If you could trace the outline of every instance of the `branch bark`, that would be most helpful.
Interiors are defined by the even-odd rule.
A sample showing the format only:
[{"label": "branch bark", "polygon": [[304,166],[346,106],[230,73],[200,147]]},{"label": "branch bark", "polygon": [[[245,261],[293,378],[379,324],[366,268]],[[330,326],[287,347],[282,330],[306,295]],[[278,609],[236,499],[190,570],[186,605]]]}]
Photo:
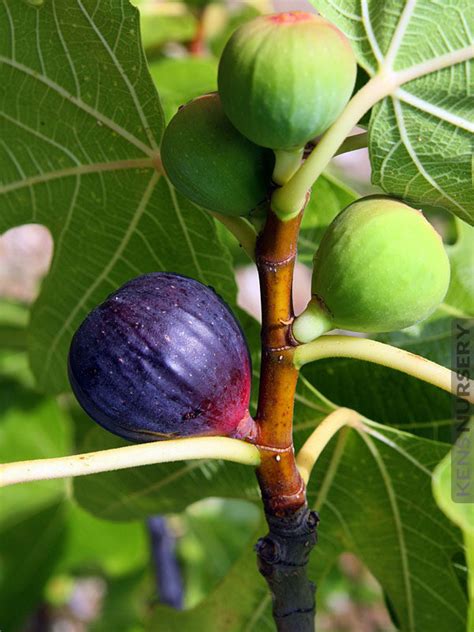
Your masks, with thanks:
[{"label": "branch bark", "polygon": [[283,223],[270,209],[265,226],[257,241],[256,259],[259,274],[262,309],[262,354],[259,399],[256,420],[258,427],[257,445],[261,455],[261,463],[257,471],[269,533],[256,544],[259,570],[265,578],[272,592],[274,617],[278,632],[313,632],[315,611],[314,586],[307,577],[307,564],[310,552],[316,541],[317,515],[307,507],[305,484],[296,467],[293,443],[293,410],[298,371],[293,362],[296,343],[290,330],[294,317],[292,298],[292,283],[302,211],[292,219]]},{"label": "branch bark", "polygon": [[310,554],[317,540],[316,528],[319,521],[319,516],[305,505],[284,518],[267,515],[270,532],[266,537],[260,539],[256,546],[259,571],[265,578],[272,592],[273,604],[273,614],[278,632],[313,632],[315,612],[315,585],[307,578],[307,566]]}]

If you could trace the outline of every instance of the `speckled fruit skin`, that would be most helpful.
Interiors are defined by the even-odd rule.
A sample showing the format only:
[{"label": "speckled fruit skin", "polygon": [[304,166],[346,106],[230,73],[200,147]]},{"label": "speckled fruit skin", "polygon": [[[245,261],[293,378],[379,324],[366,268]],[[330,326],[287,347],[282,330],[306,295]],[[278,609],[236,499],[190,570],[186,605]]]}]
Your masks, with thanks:
[{"label": "speckled fruit skin", "polygon": [[133,279],[111,295],[88,315],[73,337],[69,354],[69,377],[72,388],[80,404],[93,419],[110,431],[132,441],[143,442],[161,439],[204,435],[247,436],[253,423],[248,412],[250,392],[251,366],[247,345],[239,325],[227,306],[213,290],[190,278],[170,273],[152,273]]},{"label": "speckled fruit skin", "polygon": [[338,215],[328,228],[315,256],[312,284],[312,293],[325,308],[336,327],[363,332],[385,332],[398,330],[414,324],[428,316],[442,301],[447,291],[450,277],[450,264],[440,236],[426,219],[421,212],[399,201],[381,196],[360,200],[350,205]]},{"label": "speckled fruit skin", "polygon": [[348,40],[334,25],[319,16],[297,12],[258,17],[237,29],[225,47],[219,64],[218,87],[225,113],[238,130],[256,144],[275,149],[292,149],[302,147],[311,139],[321,134],[333,123],[350,98],[356,79],[356,61]]},{"label": "speckled fruit skin", "polygon": [[216,92],[197,98],[180,109],[170,122],[165,131],[161,148],[162,163],[169,178],[178,191],[197,204],[209,210],[232,216],[246,216],[265,199],[270,186],[274,160],[272,152],[254,144],[237,131],[224,114],[219,97]]}]

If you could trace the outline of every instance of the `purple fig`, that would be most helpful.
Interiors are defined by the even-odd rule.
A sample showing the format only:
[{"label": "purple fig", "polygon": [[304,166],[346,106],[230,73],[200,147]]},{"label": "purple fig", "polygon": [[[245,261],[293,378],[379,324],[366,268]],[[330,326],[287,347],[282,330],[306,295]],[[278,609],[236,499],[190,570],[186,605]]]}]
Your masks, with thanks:
[{"label": "purple fig", "polygon": [[206,435],[220,435],[244,438],[253,433],[254,423],[249,414],[251,363],[247,345],[239,325],[228,307],[212,289],[192,279],[172,273],[152,273],[131,280],[111,295],[88,315],[73,337],[69,354],[69,376],[72,388],[81,406],[97,422],[110,431],[129,440],[140,442],[162,439]]}]

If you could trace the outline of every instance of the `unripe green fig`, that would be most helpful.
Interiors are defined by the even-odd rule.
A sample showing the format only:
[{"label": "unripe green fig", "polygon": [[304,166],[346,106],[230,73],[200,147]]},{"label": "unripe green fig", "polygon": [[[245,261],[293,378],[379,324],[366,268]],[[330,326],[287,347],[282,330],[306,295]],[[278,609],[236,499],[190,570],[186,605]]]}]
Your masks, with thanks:
[{"label": "unripe green fig", "polygon": [[209,210],[232,216],[247,215],[265,199],[270,185],[274,159],[271,151],[255,145],[237,131],[224,114],[219,97],[216,92],[196,98],[180,109],[165,130],[161,148],[161,157],[164,168],[170,180],[177,190],[196,204]]},{"label": "unripe green fig", "polygon": [[219,64],[218,87],[225,113],[240,132],[257,144],[277,150],[289,150],[302,147],[311,139],[321,134],[334,122],[350,98],[356,78],[356,63],[354,54],[346,37],[331,23],[319,16],[301,12],[292,12],[258,17],[237,29],[226,45]]},{"label": "unripe green fig", "polygon": [[341,328],[361,332],[387,332],[406,328],[427,317],[443,300],[448,288],[450,277],[450,264],[440,236],[426,219],[421,212],[397,200],[381,196],[375,196],[352,203],[336,217],[326,231],[314,259],[312,283],[312,299],[305,311],[296,319],[292,332],[297,340],[306,342],[333,328]]}]

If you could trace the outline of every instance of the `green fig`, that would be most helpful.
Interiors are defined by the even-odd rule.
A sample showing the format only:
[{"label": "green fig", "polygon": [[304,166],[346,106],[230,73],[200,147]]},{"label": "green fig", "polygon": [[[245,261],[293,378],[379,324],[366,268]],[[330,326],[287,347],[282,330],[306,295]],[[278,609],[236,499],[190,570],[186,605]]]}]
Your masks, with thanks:
[{"label": "green fig", "polygon": [[312,298],[305,311],[294,321],[293,334],[299,342],[307,342],[335,327],[361,332],[390,332],[410,326],[430,315],[443,300],[448,288],[450,277],[449,261],[440,236],[421,212],[397,200],[380,196],[360,200],[350,205],[335,218],[326,231],[315,256],[312,283]]},{"label": "green fig", "polygon": [[170,180],[177,190],[196,204],[209,210],[232,216],[247,215],[265,199],[270,186],[274,159],[271,151],[255,145],[237,131],[225,116],[217,92],[196,98],[181,108],[171,120],[164,133],[161,149],[161,157],[164,168]]},{"label": "green fig", "polygon": [[290,150],[303,147],[308,141],[324,132],[336,120],[352,94],[356,76],[356,63],[354,54],[347,38],[331,23],[319,16],[301,12],[290,12],[258,17],[237,29],[226,45],[219,64],[218,87],[225,113],[238,130],[256,144],[276,150]]}]

